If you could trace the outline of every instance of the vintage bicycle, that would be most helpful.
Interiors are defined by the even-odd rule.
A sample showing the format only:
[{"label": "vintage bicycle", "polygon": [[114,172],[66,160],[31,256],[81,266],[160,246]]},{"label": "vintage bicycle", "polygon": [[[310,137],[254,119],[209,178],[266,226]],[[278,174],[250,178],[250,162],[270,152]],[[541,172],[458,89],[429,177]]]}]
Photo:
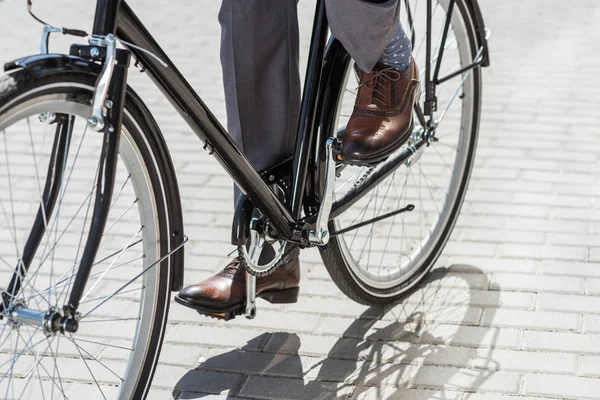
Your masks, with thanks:
[{"label": "vintage bicycle", "polygon": [[[0,82],[0,265],[1,308],[0,313],[0,396],[7,399],[74,398],[84,384],[87,398],[143,399],[148,395],[166,328],[171,291],[179,290],[183,284],[185,231],[176,174],[166,142],[150,110],[126,82],[132,56],[136,66],[149,75],[213,156],[245,194],[237,203],[232,231],[232,244],[237,245],[249,276],[246,306],[234,315],[216,316],[228,319],[244,313],[250,319],[256,315],[255,278],[270,273],[288,245],[319,248],[326,268],[339,288],[353,300],[366,304],[386,304],[405,298],[426,275],[440,255],[458,217],[468,184],[477,143],[482,93],[482,67],[489,66],[488,35],[477,0],[401,0],[403,25],[412,38],[414,56],[420,66],[422,93],[414,107],[415,126],[409,143],[377,165],[359,167],[345,164],[337,155],[337,145],[357,93],[353,62],[339,42],[329,36],[323,0],[317,0],[295,157],[261,172],[254,169],[125,1],[98,0],[92,34],[73,28],[57,28],[44,23],[40,53],[6,63]],[[89,38],[87,44],[73,44],[68,54],[50,53],[48,47],[52,32]],[[255,256],[266,241],[278,250],[272,262],[261,265]]]}]

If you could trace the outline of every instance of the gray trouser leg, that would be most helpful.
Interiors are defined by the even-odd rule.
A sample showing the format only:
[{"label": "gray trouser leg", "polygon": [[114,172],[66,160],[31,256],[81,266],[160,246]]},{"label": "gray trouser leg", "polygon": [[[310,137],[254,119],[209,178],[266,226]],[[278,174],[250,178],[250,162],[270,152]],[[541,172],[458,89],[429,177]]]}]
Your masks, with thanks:
[{"label": "gray trouser leg", "polygon": [[[218,17],[222,28],[221,55],[229,132],[239,147],[258,170],[272,165],[293,154],[300,107],[299,42],[296,0],[224,0]],[[344,46],[363,71],[370,71],[380,57],[396,30],[400,6],[398,0],[391,0],[381,3],[372,3],[361,0],[326,0],[326,8],[332,33]]]},{"label": "gray trouser leg", "polygon": [[294,150],[300,105],[299,42],[297,11],[297,0],[223,0],[218,19],[222,27],[221,54],[229,133],[256,169],[260,170],[270,166],[292,155]]},{"label": "gray trouser leg", "polygon": [[398,0],[391,0],[384,2],[372,2],[360,0],[326,0],[327,15],[332,35],[340,41],[361,70],[370,72],[381,56],[397,30],[399,19],[400,5]]}]

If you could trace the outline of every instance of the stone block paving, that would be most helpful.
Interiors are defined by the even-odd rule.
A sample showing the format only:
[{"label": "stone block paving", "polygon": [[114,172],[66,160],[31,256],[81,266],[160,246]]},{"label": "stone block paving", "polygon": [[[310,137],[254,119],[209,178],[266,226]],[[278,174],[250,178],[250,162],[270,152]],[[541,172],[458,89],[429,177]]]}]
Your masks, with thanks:
[{"label": "stone block paving", "polygon": [[[173,303],[167,335],[150,399],[248,398],[265,399],[464,399],[479,400],[600,398],[600,209],[596,203],[600,193],[600,79],[597,75],[600,3],[590,0],[556,1],[479,0],[491,32],[492,68],[485,70],[482,123],[477,158],[468,196],[452,237],[428,284],[402,303],[386,311],[359,305],[345,298],[328,277],[316,250],[302,253],[303,280],[299,304],[276,306],[260,301],[258,317],[250,322],[242,318],[226,323],[204,318]],[[191,239],[186,248],[186,283],[193,283],[208,277],[224,264],[231,249],[228,240],[232,201],[231,182],[146,77],[133,72],[132,85],[149,105],[164,132],[178,170],[187,231]],[[219,62],[218,0],[133,0],[129,2],[220,120],[226,119]],[[2,60],[37,52],[40,28],[26,14],[24,1],[0,1],[0,53]],[[44,18],[57,25],[90,29],[94,1],[34,0],[34,6]],[[314,0],[299,1],[302,36],[302,62],[306,60]],[[61,37],[52,43],[64,52],[69,41]]]}]

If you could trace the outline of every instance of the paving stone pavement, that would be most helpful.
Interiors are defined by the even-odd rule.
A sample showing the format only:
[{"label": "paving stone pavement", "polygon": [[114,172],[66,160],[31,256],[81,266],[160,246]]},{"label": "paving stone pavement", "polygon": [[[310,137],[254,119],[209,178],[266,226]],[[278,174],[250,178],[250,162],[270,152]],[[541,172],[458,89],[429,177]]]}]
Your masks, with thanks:
[{"label": "paving stone pavement", "polygon": [[[329,279],[316,250],[302,253],[303,279],[299,304],[276,306],[260,301],[258,317],[251,321],[239,318],[227,324],[207,319],[172,303],[168,331],[150,399],[242,398],[369,399],[470,399],[475,400],[600,398],[600,211],[596,200],[600,195],[600,113],[600,79],[597,74],[600,4],[592,0],[555,1],[480,0],[491,35],[492,68],[485,70],[482,122],[475,169],[467,198],[451,239],[428,285],[388,312],[358,305],[345,298]],[[191,239],[186,248],[186,283],[194,283],[209,276],[227,261],[231,195],[231,183],[149,81],[133,72],[132,85],[147,102],[165,134],[178,171],[187,233]],[[131,0],[132,6],[221,121],[225,118],[218,52],[218,0]],[[26,16],[24,1],[0,2],[0,54],[2,60],[37,52],[40,28]],[[53,24],[89,28],[94,1],[34,0],[34,7]],[[299,2],[303,46],[302,59],[305,63],[314,0]],[[415,326],[412,315],[423,314],[423,326]],[[52,43],[59,47],[69,42],[61,37]]]}]

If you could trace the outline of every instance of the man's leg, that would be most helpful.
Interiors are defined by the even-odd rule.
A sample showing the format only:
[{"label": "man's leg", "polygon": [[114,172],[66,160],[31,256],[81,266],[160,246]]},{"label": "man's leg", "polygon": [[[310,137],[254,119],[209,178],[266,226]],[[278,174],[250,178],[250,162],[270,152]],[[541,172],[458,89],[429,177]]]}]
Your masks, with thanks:
[{"label": "man's leg", "polygon": [[340,155],[346,163],[358,165],[372,165],[385,159],[403,145],[409,139],[412,132],[413,120],[412,110],[419,83],[419,74],[418,69],[410,53],[410,43],[399,23],[400,0],[326,0],[327,14],[333,36],[337,38],[355,61],[360,70],[360,83],[354,110],[346,126],[346,130],[341,139]]},{"label": "man's leg", "polygon": [[[229,132],[240,148],[257,170],[264,169],[292,155],[294,150],[300,105],[299,40],[296,0],[223,0],[219,18],[222,29],[221,55]],[[229,320],[244,311],[246,291],[245,270],[236,256],[223,270],[207,280],[184,288],[174,300],[197,311]],[[257,296],[275,303],[288,303],[297,301],[300,272],[297,248],[288,248],[274,273],[257,279]],[[273,259],[272,249],[269,244],[261,256],[263,264]]]},{"label": "man's leg", "polygon": [[296,0],[223,0],[219,18],[222,29],[221,54],[227,113],[228,131],[245,155],[258,170],[268,167],[292,155],[294,151],[300,106],[299,40]]},{"label": "man's leg", "polygon": [[389,0],[385,1],[375,0],[326,0],[326,9],[332,35],[340,41],[361,70],[367,72],[371,71],[396,33],[399,21],[400,4],[398,0]]}]

